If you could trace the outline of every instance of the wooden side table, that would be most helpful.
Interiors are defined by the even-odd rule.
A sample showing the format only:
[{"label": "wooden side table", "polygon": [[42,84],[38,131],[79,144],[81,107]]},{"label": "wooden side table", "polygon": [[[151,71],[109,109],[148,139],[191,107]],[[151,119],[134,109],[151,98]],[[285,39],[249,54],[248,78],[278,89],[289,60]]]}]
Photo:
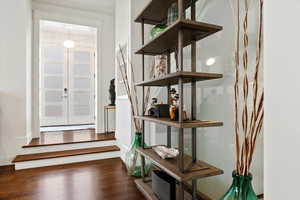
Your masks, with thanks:
[{"label": "wooden side table", "polygon": [[109,132],[108,121],[108,114],[109,110],[115,110],[116,108],[116,106],[112,106],[109,105],[105,106],[104,107],[104,129],[106,136]]}]

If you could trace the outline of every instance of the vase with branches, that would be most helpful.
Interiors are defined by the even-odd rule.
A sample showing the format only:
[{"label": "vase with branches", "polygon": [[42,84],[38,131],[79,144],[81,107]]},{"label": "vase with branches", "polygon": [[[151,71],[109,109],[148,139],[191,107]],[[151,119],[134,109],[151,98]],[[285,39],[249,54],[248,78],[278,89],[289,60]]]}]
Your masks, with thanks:
[{"label": "vase with branches", "polygon": [[[235,83],[234,88],[235,100],[235,104],[234,108],[235,112],[235,119],[234,130],[236,160],[235,167],[233,174],[233,182],[230,188],[221,199],[224,200],[256,200],[257,198],[252,187],[252,176],[250,172],[252,162],[258,137],[262,131],[264,115],[264,109],[263,105],[264,95],[264,91],[260,79],[262,64],[263,14],[263,0],[241,0],[233,0],[233,9],[234,17],[236,20],[236,34],[235,57]],[[258,7],[258,21],[256,29],[257,31],[257,36],[256,45],[254,49],[255,52],[250,52],[249,43],[249,12],[250,2]],[[255,63],[250,65],[249,58],[249,54],[255,55]],[[249,83],[251,79],[252,84]]]},{"label": "vase with branches", "polygon": [[[131,113],[132,118],[135,131],[135,135],[134,136],[131,144],[125,156],[125,162],[127,169],[128,174],[137,177],[141,177],[141,158],[136,150],[139,147],[141,147],[141,138],[142,124],[141,120],[134,118],[134,116],[140,116],[140,108],[137,89],[135,85],[135,75],[132,63],[126,60],[125,51],[119,45],[119,50],[117,59],[118,65],[118,69],[120,73],[123,84],[130,103]],[[150,86],[146,90],[145,101],[144,99],[145,104],[145,108],[142,112],[144,115],[146,111],[150,104]],[[154,74],[154,63],[151,67],[150,76],[151,78]],[[150,162],[146,166],[146,173],[150,167]]]}]

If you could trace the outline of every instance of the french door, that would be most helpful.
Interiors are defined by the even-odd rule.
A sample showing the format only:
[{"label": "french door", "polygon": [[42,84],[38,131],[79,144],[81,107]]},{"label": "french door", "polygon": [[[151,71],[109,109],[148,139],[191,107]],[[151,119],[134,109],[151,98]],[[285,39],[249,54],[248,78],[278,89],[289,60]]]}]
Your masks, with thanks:
[{"label": "french door", "polygon": [[63,46],[49,44],[41,46],[40,65],[40,125],[45,126],[68,125],[93,124],[95,121],[95,51],[91,48],[84,47],[66,48]]}]

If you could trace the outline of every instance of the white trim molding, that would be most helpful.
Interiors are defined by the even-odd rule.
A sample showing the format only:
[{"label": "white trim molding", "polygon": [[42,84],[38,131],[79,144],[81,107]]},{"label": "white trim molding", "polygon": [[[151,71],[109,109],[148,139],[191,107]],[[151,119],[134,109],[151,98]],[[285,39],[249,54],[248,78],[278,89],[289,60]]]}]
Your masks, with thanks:
[{"label": "white trim molding", "polygon": [[[103,132],[104,128],[103,121],[103,113],[104,99],[107,97],[101,92],[105,91],[107,84],[103,82],[109,77],[107,74],[104,74],[103,66],[110,62],[114,63],[114,52],[112,52],[112,61],[108,60],[110,59],[104,49],[107,51],[107,44],[108,40],[107,37],[111,37],[111,33],[107,33],[113,31],[114,31],[114,20],[113,16],[106,13],[99,13],[82,10],[75,9],[44,3],[34,1],[33,6],[34,29],[33,34],[34,41],[33,48],[34,56],[33,60],[34,66],[33,73],[33,105],[37,105],[33,109],[33,137],[39,137],[40,133],[39,128],[39,80],[39,20],[46,20],[57,21],[65,23],[69,23],[94,27],[98,29],[97,37],[96,80],[96,103],[95,107],[96,113],[96,132],[99,133]],[[111,47],[114,51],[114,35],[111,41]],[[112,26],[112,30],[107,30],[107,32],[104,32],[104,28]],[[112,76],[114,76],[114,68],[113,70]],[[115,65],[113,63],[112,67]]]}]

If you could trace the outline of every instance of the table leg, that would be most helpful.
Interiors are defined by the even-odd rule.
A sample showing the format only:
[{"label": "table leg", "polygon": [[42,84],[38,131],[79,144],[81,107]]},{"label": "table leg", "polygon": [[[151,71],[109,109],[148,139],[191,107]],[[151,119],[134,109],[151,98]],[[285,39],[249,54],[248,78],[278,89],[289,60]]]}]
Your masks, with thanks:
[{"label": "table leg", "polygon": [[107,134],[106,131],[106,113],[105,115],[106,109],[104,107],[104,116],[103,114],[104,118],[104,133]]},{"label": "table leg", "polygon": [[106,123],[106,128],[107,130],[106,132],[107,136],[109,132],[108,121],[108,114],[109,110],[107,108],[106,115],[106,121],[107,125]]}]

